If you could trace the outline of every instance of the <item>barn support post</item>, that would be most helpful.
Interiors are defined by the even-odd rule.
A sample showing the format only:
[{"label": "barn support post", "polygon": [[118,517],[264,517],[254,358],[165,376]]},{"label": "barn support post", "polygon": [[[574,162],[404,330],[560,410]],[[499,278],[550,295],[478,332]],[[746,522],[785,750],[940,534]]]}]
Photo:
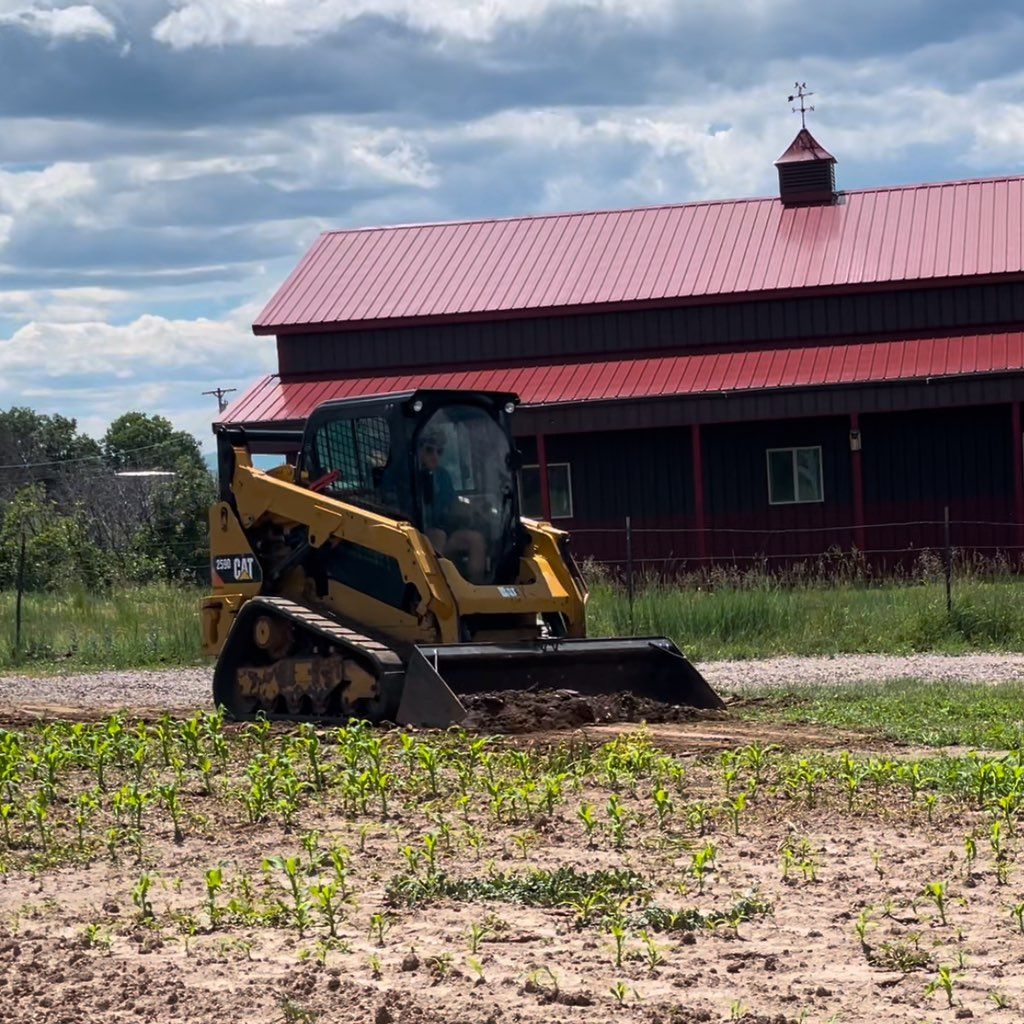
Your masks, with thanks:
[{"label": "barn support post", "polygon": [[854,540],[857,550],[863,554],[866,548],[862,454],[862,437],[860,431],[859,413],[850,413],[850,435],[854,528]]},{"label": "barn support post", "polygon": [[705,505],[702,452],[700,424],[694,423],[691,427],[692,467],[692,478],[695,526],[696,530],[696,557],[703,564],[707,558]]},{"label": "barn support post", "polygon": [[538,467],[542,519],[547,522],[551,521],[551,509],[545,437],[544,433],[537,433],[536,438],[536,444]]},{"label": "barn support post", "polygon": [[1012,452],[1013,464],[1012,470],[1014,501],[1014,520],[1016,524],[1016,543],[1018,547],[1018,559],[1024,557],[1024,511],[1024,439],[1022,433],[1021,401],[1013,401],[1011,405]]}]

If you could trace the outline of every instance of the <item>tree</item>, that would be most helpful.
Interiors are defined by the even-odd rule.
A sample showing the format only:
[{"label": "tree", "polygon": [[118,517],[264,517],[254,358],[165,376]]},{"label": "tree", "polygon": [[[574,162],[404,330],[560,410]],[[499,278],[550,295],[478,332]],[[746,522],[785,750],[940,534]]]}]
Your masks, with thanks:
[{"label": "tree", "polygon": [[141,530],[137,547],[141,553],[154,561],[160,561],[169,580],[194,580],[208,561],[208,509],[216,499],[216,483],[203,462],[198,467],[190,457],[181,457],[174,465],[175,477],[159,482],[151,492],[147,522]]},{"label": "tree", "polygon": [[36,484],[22,488],[0,511],[0,589],[12,589],[16,584],[21,543],[24,536],[26,551],[25,590],[63,589],[78,585],[94,591],[110,582],[109,564],[104,554],[88,535],[88,522],[76,507],[63,514],[55,502],[48,498],[42,485]]},{"label": "tree", "polygon": [[[208,555],[207,513],[216,495],[216,485],[201,456],[198,441],[185,431],[175,431],[167,418],[135,412],[124,413],[111,424],[100,444],[79,432],[75,420],[60,416],[45,416],[23,407],[0,412],[0,465],[14,467],[0,474],[0,589],[14,586],[22,534],[26,544],[26,589],[35,590],[80,585],[93,590],[114,581],[128,583],[202,578]],[[164,470],[171,476],[118,476],[118,470]]]},{"label": "tree", "polygon": [[165,417],[137,412],[128,412],[119,417],[110,424],[102,440],[103,449],[113,467],[118,470],[159,470],[174,471],[182,459],[191,467],[205,469],[198,442],[189,432],[174,430],[172,425]]},{"label": "tree", "polygon": [[101,448],[94,439],[78,431],[77,420],[59,415],[44,415],[24,407],[13,407],[0,413],[0,468],[0,496],[0,500],[9,500],[17,489],[34,482],[43,482],[50,494],[64,486],[68,475],[85,466],[100,466]]}]

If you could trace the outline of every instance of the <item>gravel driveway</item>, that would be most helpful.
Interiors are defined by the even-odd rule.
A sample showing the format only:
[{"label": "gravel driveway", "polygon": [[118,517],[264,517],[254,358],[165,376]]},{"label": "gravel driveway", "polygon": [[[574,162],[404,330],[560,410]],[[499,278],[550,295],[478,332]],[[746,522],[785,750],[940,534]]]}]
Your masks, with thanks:
[{"label": "gravel driveway", "polygon": [[[785,657],[746,661],[719,661],[697,665],[713,687],[724,693],[799,684],[842,684],[911,676],[929,680],[952,679],[979,683],[1024,680],[1024,654],[976,654],[956,656],[923,654],[906,656],[870,655],[843,655],[831,657]],[[212,670],[206,667],[165,670],[124,670],[46,677],[0,676],[0,713],[41,706],[55,706],[92,712],[125,708],[177,711],[210,706]]]}]

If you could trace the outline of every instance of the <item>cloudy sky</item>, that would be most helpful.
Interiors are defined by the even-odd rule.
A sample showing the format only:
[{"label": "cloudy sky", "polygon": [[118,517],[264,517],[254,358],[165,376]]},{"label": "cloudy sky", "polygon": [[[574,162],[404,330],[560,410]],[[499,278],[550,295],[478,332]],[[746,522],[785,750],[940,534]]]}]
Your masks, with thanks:
[{"label": "cloudy sky", "polygon": [[216,385],[241,388],[273,366],[273,340],[251,336],[249,323],[319,231],[325,228],[770,194],[776,182],[772,163],[798,128],[785,97],[797,76],[816,92],[812,128],[837,157],[841,188],[1017,173],[1024,167],[1024,10],[1018,2],[943,0],[594,0],[102,0],[70,4],[48,0],[0,0],[0,408],[17,403],[74,416],[93,434],[130,407],[159,412],[205,436],[216,405],[200,392]]}]

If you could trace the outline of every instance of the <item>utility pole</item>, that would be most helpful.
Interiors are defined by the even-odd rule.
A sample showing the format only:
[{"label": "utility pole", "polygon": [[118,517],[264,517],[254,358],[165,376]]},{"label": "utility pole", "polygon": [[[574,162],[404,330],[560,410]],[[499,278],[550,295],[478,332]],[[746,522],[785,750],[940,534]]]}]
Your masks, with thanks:
[{"label": "utility pole", "polygon": [[225,389],[218,387],[208,391],[204,391],[202,395],[216,396],[219,408],[219,413],[223,413],[227,407],[228,403],[224,396],[237,390],[236,388],[231,388]]}]

